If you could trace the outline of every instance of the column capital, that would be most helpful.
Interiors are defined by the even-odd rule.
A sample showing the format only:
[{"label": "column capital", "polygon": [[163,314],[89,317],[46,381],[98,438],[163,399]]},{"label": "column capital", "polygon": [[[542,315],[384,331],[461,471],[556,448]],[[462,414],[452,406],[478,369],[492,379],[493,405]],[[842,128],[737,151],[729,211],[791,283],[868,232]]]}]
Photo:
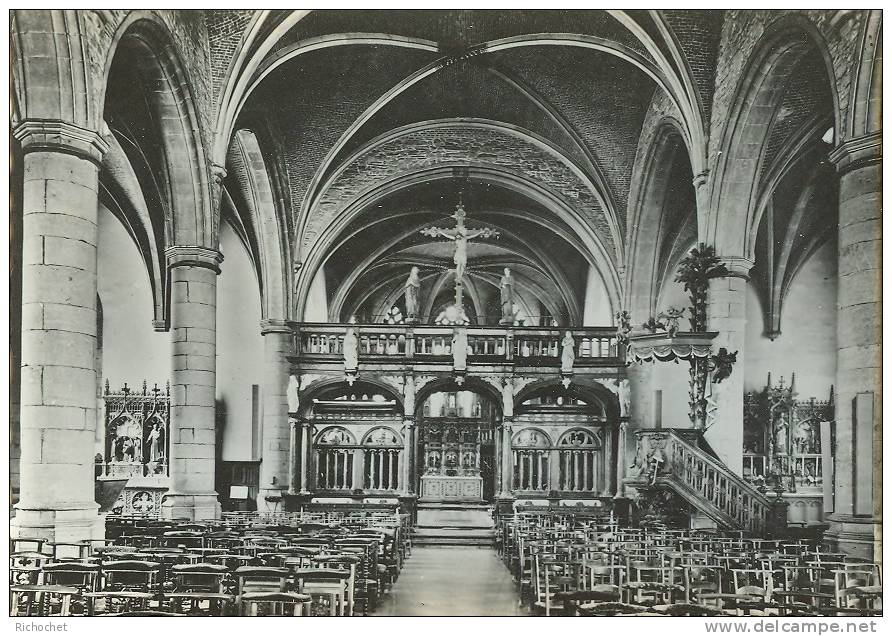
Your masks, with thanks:
[{"label": "column capital", "polygon": [[414,415],[403,415],[403,420],[404,424],[410,424],[414,426],[416,422],[416,416]]},{"label": "column capital", "polygon": [[197,246],[170,246],[165,251],[168,268],[181,267],[200,267],[210,269],[218,275],[220,272],[219,264],[223,261],[223,256],[219,251],[212,248]]},{"label": "column capital", "polygon": [[876,132],[849,139],[842,142],[829,153],[828,158],[836,167],[837,171],[841,174],[863,167],[881,162],[882,158],[882,131]]},{"label": "column capital", "polygon": [[13,136],[20,142],[25,153],[37,151],[54,152],[73,155],[100,165],[104,154],[108,151],[109,145],[99,132],[81,127],[60,120],[42,120],[26,119],[17,125],[13,131]]},{"label": "column capital", "polygon": [[272,333],[292,334],[292,330],[284,319],[275,319],[267,318],[260,320],[261,335],[266,335]]}]

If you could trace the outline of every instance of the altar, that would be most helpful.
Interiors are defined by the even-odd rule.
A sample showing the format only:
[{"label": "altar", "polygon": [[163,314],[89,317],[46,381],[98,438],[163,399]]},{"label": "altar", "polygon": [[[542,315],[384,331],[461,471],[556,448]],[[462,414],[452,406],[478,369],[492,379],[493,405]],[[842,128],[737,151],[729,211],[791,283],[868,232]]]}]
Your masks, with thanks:
[{"label": "altar", "polygon": [[423,453],[420,459],[423,463],[419,484],[421,500],[450,502],[463,501],[482,501],[484,494],[484,488],[480,462],[481,440],[481,430],[485,424],[479,420],[468,418],[448,421],[428,422],[423,428],[422,437]]},{"label": "altar", "polygon": [[443,501],[464,501],[471,500],[478,501],[483,499],[483,478],[479,475],[459,475],[453,476],[431,475],[422,475],[421,480],[421,499]]}]

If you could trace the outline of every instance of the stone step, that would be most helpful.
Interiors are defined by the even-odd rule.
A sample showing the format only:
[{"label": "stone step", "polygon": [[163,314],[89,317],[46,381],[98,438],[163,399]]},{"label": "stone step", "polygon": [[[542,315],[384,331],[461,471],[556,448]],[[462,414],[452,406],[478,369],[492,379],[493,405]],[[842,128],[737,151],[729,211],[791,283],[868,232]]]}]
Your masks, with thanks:
[{"label": "stone step", "polygon": [[419,537],[457,537],[480,538],[490,538],[495,537],[495,530],[487,529],[451,528],[446,527],[442,528],[416,528],[413,534],[413,540]]},{"label": "stone step", "polygon": [[457,547],[461,546],[474,547],[491,548],[494,544],[493,538],[489,537],[446,536],[420,536],[413,538],[413,547],[417,547],[422,546],[426,547],[431,546],[453,546]]}]

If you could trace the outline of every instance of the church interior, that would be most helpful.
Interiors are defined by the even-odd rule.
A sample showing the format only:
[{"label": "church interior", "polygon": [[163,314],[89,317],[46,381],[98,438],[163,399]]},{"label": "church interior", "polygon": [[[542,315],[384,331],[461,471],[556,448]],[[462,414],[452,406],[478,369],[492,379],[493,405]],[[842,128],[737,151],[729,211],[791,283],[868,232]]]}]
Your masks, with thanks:
[{"label": "church interior", "polygon": [[874,616],[882,613],[881,168],[882,11],[878,10],[27,10],[11,11],[10,230],[10,613],[19,616],[291,615]]}]

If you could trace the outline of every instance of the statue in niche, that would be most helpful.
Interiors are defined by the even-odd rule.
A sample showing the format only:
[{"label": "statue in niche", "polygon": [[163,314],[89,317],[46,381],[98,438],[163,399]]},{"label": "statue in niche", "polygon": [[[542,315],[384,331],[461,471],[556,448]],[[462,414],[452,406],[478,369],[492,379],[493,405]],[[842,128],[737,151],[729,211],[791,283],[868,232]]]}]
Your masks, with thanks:
[{"label": "statue in niche", "polygon": [[419,270],[417,266],[413,266],[410,271],[410,274],[404,286],[405,291],[406,317],[406,322],[411,323],[417,323],[419,310],[420,296],[420,287]]},{"label": "statue in niche", "polygon": [[561,373],[565,374],[572,373],[575,360],[575,341],[570,331],[566,331],[562,341],[561,342],[562,349],[561,354]]},{"label": "statue in niche", "polygon": [[163,461],[163,452],[164,446],[163,439],[164,433],[161,422],[156,420],[146,440],[149,446],[149,462],[154,463],[159,463]]},{"label": "statue in niche", "polygon": [[503,275],[500,280],[500,296],[502,311],[502,317],[499,324],[508,325],[513,325],[515,318],[515,313],[514,306],[515,298],[514,279],[512,274],[510,268],[506,267]]},{"label": "statue in niche", "polygon": [[297,413],[299,409],[299,382],[296,376],[292,375],[289,378],[288,385],[286,391],[286,397],[288,405],[288,409],[289,413]]},{"label": "statue in niche", "polygon": [[343,342],[343,354],[345,370],[354,371],[358,368],[358,339],[355,330],[353,326],[349,326],[346,330]]},{"label": "statue in niche", "polygon": [[467,360],[468,340],[466,330],[462,328],[454,328],[453,332],[452,345],[453,367],[455,371],[464,371],[467,367]]}]

